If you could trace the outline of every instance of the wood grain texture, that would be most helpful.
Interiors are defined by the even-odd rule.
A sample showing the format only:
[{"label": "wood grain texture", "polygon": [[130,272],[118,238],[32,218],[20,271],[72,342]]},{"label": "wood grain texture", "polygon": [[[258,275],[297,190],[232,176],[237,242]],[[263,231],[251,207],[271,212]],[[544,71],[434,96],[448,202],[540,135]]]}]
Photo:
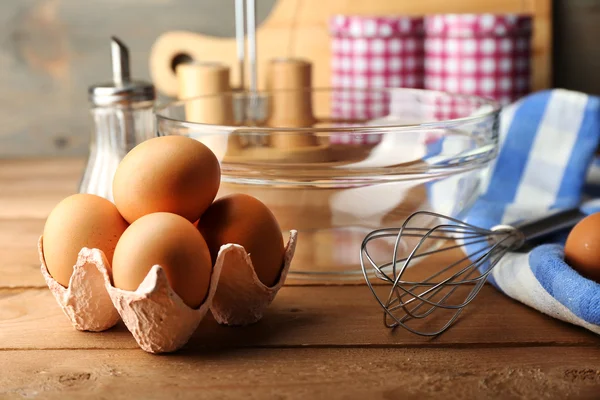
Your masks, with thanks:
[{"label": "wood grain texture", "polygon": [[[87,86],[111,80],[110,53],[110,35],[117,35],[127,44],[131,51],[132,76],[137,79],[150,79],[148,68],[148,55],[152,44],[161,33],[177,29],[198,31],[217,36],[234,36],[233,1],[210,0],[206,1],[186,0],[10,0],[0,2],[0,71],[0,90],[2,94],[0,101],[0,158],[53,155],[84,155],[87,151],[92,126],[88,111]],[[257,7],[257,22],[261,23],[270,11],[274,0],[259,0]]]},{"label": "wood grain texture", "polygon": [[78,183],[82,175],[85,162],[80,158],[66,158],[59,161],[54,159],[28,160],[0,160],[0,218],[11,219],[34,218],[45,219],[56,204],[66,197],[77,192],[78,188]]},{"label": "wood grain texture", "polygon": [[[585,330],[552,319],[509,299],[487,285],[454,327],[439,337],[431,339],[411,334],[404,330],[390,331],[382,326],[382,314],[366,286],[354,286],[284,287],[259,323],[243,328],[231,328],[220,326],[210,318],[204,320],[186,347],[186,349],[248,347],[357,347],[472,347],[509,346],[514,344],[536,346],[544,345],[600,347],[600,337]],[[39,349],[138,348],[133,339],[122,325],[104,333],[85,333],[74,330],[47,289],[0,289],[0,349]]]},{"label": "wood grain texture", "polygon": [[181,399],[213,398],[224,399],[392,399],[428,399],[432,398],[457,399],[596,399],[600,389],[600,349],[572,349],[568,352],[559,352],[551,346],[525,350],[516,348],[499,351],[492,349],[280,349],[216,351],[185,353],[162,357],[151,356],[134,350],[42,351],[4,351],[0,358],[0,370],[12,372],[0,375],[0,397],[11,399],[34,397],[53,399],[88,397],[119,399],[137,398],[156,399],[167,397]]},{"label": "wood grain texture", "polygon": [[600,337],[580,328],[552,319],[508,298],[489,286],[485,286],[454,327],[439,337],[430,339],[412,335],[403,330],[389,331],[382,326],[380,310],[365,286],[287,286],[282,289],[262,321],[246,328],[221,327],[210,317],[204,320],[186,347],[172,355],[154,356],[141,351],[123,324],[103,333],[79,332],[72,328],[47,288],[39,284],[37,256],[34,243],[46,215],[56,202],[73,191],[83,165],[81,159],[68,160],[0,161],[0,207],[12,207],[0,216],[0,372],[0,399],[43,398],[100,398],[107,399],[144,398],[297,399],[449,399],[596,399],[600,390]]},{"label": "wood grain texture", "polygon": [[39,259],[36,247],[37,241],[42,232],[46,217],[58,202],[77,191],[77,184],[83,171],[84,160],[80,158],[66,159],[58,161],[52,159],[24,160],[0,160],[0,287],[44,287],[45,283],[39,270]]},{"label": "wood grain texture", "polygon": [[41,219],[12,219],[10,220],[0,219],[0,287],[8,288],[21,287],[46,287],[45,282],[40,272],[40,264],[36,244],[43,229],[45,220]]}]

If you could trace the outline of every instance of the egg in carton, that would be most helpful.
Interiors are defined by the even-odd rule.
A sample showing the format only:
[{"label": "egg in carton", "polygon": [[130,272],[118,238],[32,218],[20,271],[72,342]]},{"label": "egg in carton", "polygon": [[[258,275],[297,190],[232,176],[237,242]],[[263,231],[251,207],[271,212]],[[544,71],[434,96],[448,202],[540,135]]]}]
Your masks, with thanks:
[{"label": "egg in carton", "polygon": [[50,276],[45,263],[43,249],[43,236],[39,241],[38,247],[42,273],[53,295],[75,328],[84,331],[102,331],[110,328],[118,322],[120,317],[139,345],[145,351],[156,354],[176,351],[186,344],[210,308],[218,323],[230,325],[247,325],[258,321],[284,283],[294,254],[298,233],[292,229],[284,254],[284,260],[279,278],[273,286],[267,287],[257,277],[248,254],[242,246],[235,244],[226,244],[221,247],[211,274],[208,292],[204,301],[199,308],[194,309],[185,304],[170,286],[164,269],[157,265],[152,267],[143,281],[134,292],[115,288],[112,284],[109,273],[109,264],[102,250],[83,248],[79,253],[68,288],[63,287]]}]

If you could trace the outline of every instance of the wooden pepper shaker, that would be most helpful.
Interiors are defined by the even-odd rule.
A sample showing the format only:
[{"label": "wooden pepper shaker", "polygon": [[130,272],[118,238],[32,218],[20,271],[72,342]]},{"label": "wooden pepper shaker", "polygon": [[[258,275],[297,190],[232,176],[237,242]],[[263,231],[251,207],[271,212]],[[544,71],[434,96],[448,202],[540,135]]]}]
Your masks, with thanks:
[{"label": "wooden pepper shaker", "polygon": [[[268,66],[267,75],[267,87],[271,93],[270,105],[271,110],[267,125],[274,127],[289,128],[311,127],[317,121],[313,115],[311,90],[312,82],[312,64],[300,59],[287,58],[271,60]],[[302,133],[297,134],[282,132],[271,137],[271,145],[276,148],[291,149],[318,145],[317,137],[312,134]]]}]

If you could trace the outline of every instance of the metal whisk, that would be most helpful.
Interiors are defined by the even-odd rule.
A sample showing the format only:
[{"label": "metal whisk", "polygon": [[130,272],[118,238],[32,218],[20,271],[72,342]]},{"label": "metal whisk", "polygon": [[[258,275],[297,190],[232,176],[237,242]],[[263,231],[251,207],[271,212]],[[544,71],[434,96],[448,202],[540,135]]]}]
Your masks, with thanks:
[{"label": "metal whisk", "polygon": [[[516,250],[545,236],[573,226],[586,215],[577,208],[554,213],[538,219],[512,226],[500,225],[487,230],[443,215],[425,211],[413,212],[400,228],[381,229],[373,231],[365,237],[361,247],[361,267],[368,286],[384,311],[384,325],[389,328],[401,326],[414,333],[425,336],[439,335],[453,324],[466,306],[476,297],[494,267],[507,252]],[[412,267],[429,257],[442,252],[448,253],[438,267],[432,259],[430,263],[424,262],[425,268],[436,267],[434,272],[423,281],[404,277]],[[369,251],[369,245],[376,247],[377,241],[383,241],[387,248],[393,241],[393,256],[391,260],[380,265]],[[389,286],[376,284],[381,282],[393,285],[387,295],[382,295]]]}]

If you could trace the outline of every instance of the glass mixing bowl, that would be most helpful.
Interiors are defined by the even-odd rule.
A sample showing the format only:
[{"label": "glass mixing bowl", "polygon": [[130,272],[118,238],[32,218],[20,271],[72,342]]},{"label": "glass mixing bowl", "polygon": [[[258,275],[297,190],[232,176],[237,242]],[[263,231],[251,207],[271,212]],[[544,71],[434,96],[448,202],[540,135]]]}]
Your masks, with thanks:
[{"label": "glass mixing bowl", "polygon": [[[418,210],[427,210],[462,219],[481,191],[487,167],[497,154],[499,106],[493,101],[477,97],[414,89],[314,89],[254,93],[236,92],[188,99],[156,107],[158,135],[184,135],[203,142],[215,153],[221,162],[222,182],[218,197],[234,193],[245,193],[256,197],[266,204],[276,216],[286,238],[288,230],[295,229],[299,232],[298,244],[290,274],[292,279],[315,279],[331,281],[361,278],[360,261],[360,246],[366,234],[376,228],[400,226],[408,215]],[[370,252],[375,259],[390,260],[394,242],[384,242]],[[424,221],[425,228],[435,222]]]}]

